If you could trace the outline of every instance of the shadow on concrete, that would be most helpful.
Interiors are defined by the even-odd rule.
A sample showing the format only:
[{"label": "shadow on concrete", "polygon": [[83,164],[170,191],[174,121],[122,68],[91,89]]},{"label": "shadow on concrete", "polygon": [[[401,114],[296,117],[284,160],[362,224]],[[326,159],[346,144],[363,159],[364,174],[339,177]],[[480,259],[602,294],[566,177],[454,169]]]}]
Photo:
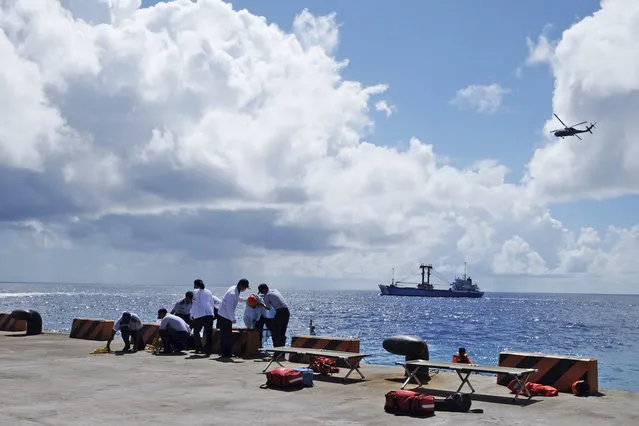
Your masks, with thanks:
[{"label": "shadow on concrete", "polygon": [[246,362],[242,359],[235,358],[231,357],[227,357],[219,356],[218,358],[212,359],[211,360],[224,363],[243,363]]},{"label": "shadow on concrete", "polygon": [[[525,396],[522,398],[521,396],[514,400],[514,395],[510,394],[508,396],[504,396],[476,393],[471,393],[471,401],[477,401],[491,403],[514,405],[525,407],[542,401],[539,399],[529,399]],[[444,398],[457,392],[428,388],[410,389],[406,388],[406,389],[424,393],[438,397],[442,397]]]},{"label": "shadow on concrete", "polygon": [[25,337],[27,336],[26,331],[25,333],[15,334],[7,334],[6,337]]},{"label": "shadow on concrete", "polygon": [[402,413],[398,413],[384,412],[387,414],[392,415],[396,417],[402,417],[419,418],[423,419],[428,418],[435,417],[435,413],[425,414],[421,415],[413,414]]},{"label": "shadow on concrete", "polygon": [[188,360],[201,359],[210,359],[211,355],[205,354],[192,354],[184,358]]},{"label": "shadow on concrete", "polygon": [[182,356],[187,355],[187,353],[183,351],[169,353],[165,353],[161,351],[158,353],[153,355],[157,356],[161,356],[164,357],[169,356],[167,357],[174,356]]},{"label": "shadow on concrete", "polygon": [[[390,377],[384,379],[387,381],[398,383],[403,383],[406,379],[406,377]],[[416,385],[418,384],[414,381],[412,379],[410,383],[409,381],[409,385]],[[429,380],[424,380],[426,381],[422,381],[422,384],[426,384],[431,381]]]},{"label": "shadow on concrete", "polygon": [[265,384],[260,385],[260,388],[263,389],[282,392],[298,392],[303,390],[307,388],[305,387],[294,387],[284,388],[274,387],[270,387]]},{"label": "shadow on concrete", "polygon": [[329,383],[350,384],[370,382],[368,379],[363,379],[357,376],[353,378],[353,377],[349,376],[346,380],[341,376],[331,376],[315,374],[313,378],[313,381]]}]

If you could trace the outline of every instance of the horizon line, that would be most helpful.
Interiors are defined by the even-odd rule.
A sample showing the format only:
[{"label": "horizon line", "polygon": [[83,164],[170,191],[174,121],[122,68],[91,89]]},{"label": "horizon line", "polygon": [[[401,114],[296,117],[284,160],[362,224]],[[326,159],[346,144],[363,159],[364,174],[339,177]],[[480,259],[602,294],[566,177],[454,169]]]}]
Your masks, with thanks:
[{"label": "horizon line", "polygon": [[[89,282],[69,282],[47,281],[8,281],[0,280],[0,284],[41,284],[64,285],[119,286],[178,286],[181,284],[147,284],[125,283],[111,283]],[[559,291],[552,292],[542,291],[505,291],[496,290],[492,291],[484,291],[484,295],[493,293],[502,294],[565,294],[588,295],[634,296],[639,296],[639,292],[635,293],[605,293],[591,292],[585,293],[566,291],[563,292]],[[375,291],[374,289],[350,288],[337,289],[333,287],[329,287],[324,289],[320,288],[315,288],[311,289],[305,288],[287,286],[283,286],[282,288],[294,290],[329,291]],[[228,287],[225,285],[210,285],[211,288],[223,288]],[[387,296],[390,297],[402,297],[400,296]]]}]

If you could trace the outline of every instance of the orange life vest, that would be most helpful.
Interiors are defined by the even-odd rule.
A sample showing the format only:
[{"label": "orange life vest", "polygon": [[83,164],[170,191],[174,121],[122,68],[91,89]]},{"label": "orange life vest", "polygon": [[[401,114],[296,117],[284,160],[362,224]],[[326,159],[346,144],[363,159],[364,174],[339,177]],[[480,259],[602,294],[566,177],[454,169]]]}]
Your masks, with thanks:
[{"label": "orange life vest", "polygon": [[459,363],[472,364],[472,362],[470,358],[469,358],[467,354],[462,356],[458,353],[456,353],[453,357],[452,362],[455,363]]},{"label": "orange life vest", "polygon": [[589,386],[587,382],[583,380],[577,380],[572,384],[571,389],[573,394],[577,396],[588,396],[590,392],[589,391]]},{"label": "orange life vest", "polygon": [[258,301],[257,297],[253,294],[250,294],[247,299],[247,303],[249,307],[254,308],[258,306]]},{"label": "orange life vest", "polygon": [[[558,390],[551,386],[528,382],[525,386],[529,392],[533,396],[558,396]],[[514,395],[518,390],[520,395],[524,395],[525,393],[524,389],[520,388],[518,384],[514,379],[508,385],[508,387]]]}]

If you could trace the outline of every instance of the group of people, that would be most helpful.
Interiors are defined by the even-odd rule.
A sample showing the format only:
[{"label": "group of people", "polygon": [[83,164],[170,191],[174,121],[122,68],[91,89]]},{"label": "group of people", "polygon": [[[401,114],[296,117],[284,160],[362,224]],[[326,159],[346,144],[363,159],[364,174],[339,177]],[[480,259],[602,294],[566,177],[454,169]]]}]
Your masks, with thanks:
[{"label": "group of people", "polygon": [[[193,291],[186,292],[185,297],[176,303],[169,313],[166,308],[159,309],[157,317],[160,321],[159,332],[163,345],[163,353],[168,354],[194,348],[196,353],[208,356],[212,354],[213,334],[215,322],[220,332],[220,344],[223,358],[231,358],[233,342],[232,333],[233,324],[237,323],[235,312],[239,301],[246,302],[244,317],[245,327],[259,330],[261,343],[264,326],[268,328],[271,332],[274,347],[285,346],[290,313],[287,302],[278,290],[269,288],[264,282],[258,286],[258,292],[244,298],[239,295],[250,288],[248,279],[242,278],[237,284],[229,287],[222,299],[214,296],[201,279],[195,279]],[[110,345],[117,331],[120,332],[125,345],[123,351],[135,351],[144,349],[145,343],[141,335],[142,322],[137,314],[125,311],[114,324],[113,330],[106,346],[110,351]]]}]

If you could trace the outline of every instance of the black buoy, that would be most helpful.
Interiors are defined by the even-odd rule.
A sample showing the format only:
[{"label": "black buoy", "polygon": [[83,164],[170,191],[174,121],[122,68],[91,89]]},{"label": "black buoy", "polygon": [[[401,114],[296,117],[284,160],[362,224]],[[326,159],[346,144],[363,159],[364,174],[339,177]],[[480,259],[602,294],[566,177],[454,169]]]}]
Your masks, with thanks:
[{"label": "black buoy", "polygon": [[15,320],[25,320],[27,324],[26,335],[35,335],[42,334],[42,318],[40,314],[36,311],[32,310],[22,310],[20,309],[12,311],[11,316]]},{"label": "black buoy", "polygon": [[[406,361],[421,359],[422,360],[429,360],[429,354],[428,347],[424,340],[417,336],[405,335],[398,335],[387,338],[383,342],[383,346],[386,351],[398,355],[404,355]],[[430,378],[428,369],[421,368],[417,376],[422,382],[427,382]]]}]

